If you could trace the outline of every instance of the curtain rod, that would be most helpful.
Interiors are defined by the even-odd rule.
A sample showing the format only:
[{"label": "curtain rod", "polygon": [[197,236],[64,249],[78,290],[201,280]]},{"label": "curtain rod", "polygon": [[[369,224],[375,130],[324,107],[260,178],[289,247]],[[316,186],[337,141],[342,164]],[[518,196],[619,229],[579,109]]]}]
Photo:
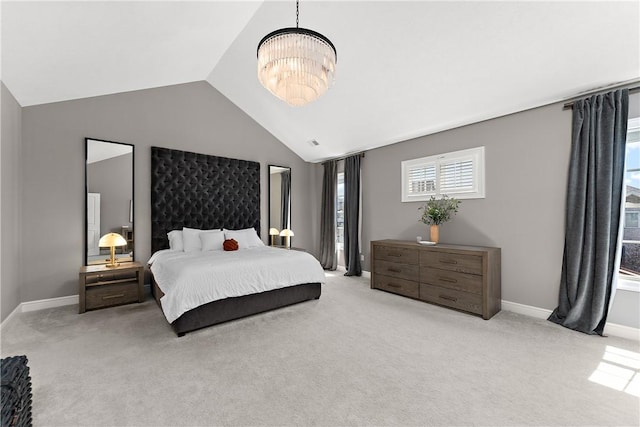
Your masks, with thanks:
[{"label": "curtain rod", "polygon": [[[581,96],[587,97],[590,96],[607,91],[620,89],[624,89],[624,87],[617,87],[619,88],[611,87],[613,88],[605,89],[601,89],[597,91],[595,91],[591,93],[586,93]],[[563,105],[563,110],[572,109],[574,104],[577,101],[570,101],[572,102],[568,102]],[[629,87],[629,93],[634,93],[640,91],[640,86],[636,86],[632,87]]]},{"label": "curtain rod", "polygon": [[347,157],[351,157],[357,155],[363,158],[365,157],[365,153],[364,151],[362,152],[350,154],[342,157],[333,158],[325,160],[321,163],[324,163],[331,160],[338,161],[346,159]]}]

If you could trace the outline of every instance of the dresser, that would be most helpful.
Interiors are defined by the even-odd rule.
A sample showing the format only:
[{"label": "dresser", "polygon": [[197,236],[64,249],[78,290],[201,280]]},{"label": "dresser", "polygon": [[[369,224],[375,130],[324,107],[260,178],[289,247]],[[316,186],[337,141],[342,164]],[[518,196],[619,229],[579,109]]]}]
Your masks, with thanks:
[{"label": "dresser", "polygon": [[415,242],[398,240],[380,240],[371,242],[371,288],[378,289],[479,315],[488,320],[501,310],[501,248],[439,244],[430,246],[425,246]]},{"label": "dresser", "polygon": [[92,265],[81,267],[79,274],[79,313],[83,313],[88,310],[103,308],[135,302],[144,302],[144,268],[139,262],[127,262],[115,267],[106,267],[106,265]]}]

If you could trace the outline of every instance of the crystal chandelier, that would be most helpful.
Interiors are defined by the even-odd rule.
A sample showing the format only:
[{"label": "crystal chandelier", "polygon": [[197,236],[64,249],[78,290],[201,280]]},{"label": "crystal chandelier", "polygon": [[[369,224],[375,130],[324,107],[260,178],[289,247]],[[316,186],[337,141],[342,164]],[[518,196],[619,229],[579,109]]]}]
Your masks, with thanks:
[{"label": "crystal chandelier", "polygon": [[269,33],[259,42],[257,51],[258,67],[258,77],[262,85],[278,98],[293,106],[302,106],[315,100],[324,94],[333,83],[337,58],[337,52],[331,41],[321,34],[311,30],[298,27],[299,19],[299,0],[296,0],[296,28],[283,28]]}]

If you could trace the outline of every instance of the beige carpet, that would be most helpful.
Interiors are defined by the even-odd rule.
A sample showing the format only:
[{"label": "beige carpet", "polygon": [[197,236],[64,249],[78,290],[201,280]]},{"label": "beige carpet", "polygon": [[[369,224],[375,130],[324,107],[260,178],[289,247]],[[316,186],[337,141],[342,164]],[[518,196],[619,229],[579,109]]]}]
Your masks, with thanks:
[{"label": "beige carpet", "polygon": [[320,299],[202,330],[177,339],[153,301],[77,315],[76,305],[20,314],[3,328],[1,356],[27,354],[33,380],[35,426],[84,426],[307,425],[537,425],[640,425],[639,398],[633,394],[633,381],[639,382],[639,343],[612,337],[606,338],[582,335],[545,321],[501,311],[491,321],[370,289],[366,279],[346,278],[337,273],[330,278]]}]

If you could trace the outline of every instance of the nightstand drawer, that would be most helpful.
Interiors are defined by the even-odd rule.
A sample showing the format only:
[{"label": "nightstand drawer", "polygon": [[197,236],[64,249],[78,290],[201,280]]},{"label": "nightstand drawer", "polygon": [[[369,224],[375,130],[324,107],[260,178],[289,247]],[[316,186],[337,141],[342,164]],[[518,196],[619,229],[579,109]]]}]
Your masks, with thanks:
[{"label": "nightstand drawer", "polygon": [[130,282],[120,283],[110,285],[96,286],[90,287],[86,289],[86,310],[117,305],[138,301],[138,283],[134,281]]},{"label": "nightstand drawer", "polygon": [[384,261],[377,261],[375,264],[374,271],[375,273],[383,275],[407,280],[418,281],[419,279],[419,265],[413,265],[390,262]]},{"label": "nightstand drawer", "polygon": [[425,251],[420,254],[420,262],[421,266],[436,268],[471,274],[482,275],[482,256],[467,255],[445,252]]},{"label": "nightstand drawer", "polygon": [[88,285],[99,283],[107,283],[115,281],[130,280],[136,280],[137,276],[136,271],[127,271],[123,272],[106,272],[86,274],[85,283]]},{"label": "nightstand drawer", "polygon": [[482,297],[478,295],[435,286],[420,284],[419,297],[422,300],[474,313],[478,314],[482,314]]},{"label": "nightstand drawer", "polygon": [[468,292],[479,295],[482,295],[482,276],[456,272],[452,271],[427,267],[422,267],[420,270],[420,282],[461,291]]},{"label": "nightstand drawer", "polygon": [[373,282],[373,287],[379,289],[395,293],[414,298],[418,298],[419,294],[419,287],[418,283],[406,280],[380,275],[375,275]]},{"label": "nightstand drawer", "polygon": [[374,249],[374,255],[376,260],[380,260],[397,263],[412,264],[418,264],[419,259],[417,251],[406,248],[397,248],[393,247],[376,246]]}]

